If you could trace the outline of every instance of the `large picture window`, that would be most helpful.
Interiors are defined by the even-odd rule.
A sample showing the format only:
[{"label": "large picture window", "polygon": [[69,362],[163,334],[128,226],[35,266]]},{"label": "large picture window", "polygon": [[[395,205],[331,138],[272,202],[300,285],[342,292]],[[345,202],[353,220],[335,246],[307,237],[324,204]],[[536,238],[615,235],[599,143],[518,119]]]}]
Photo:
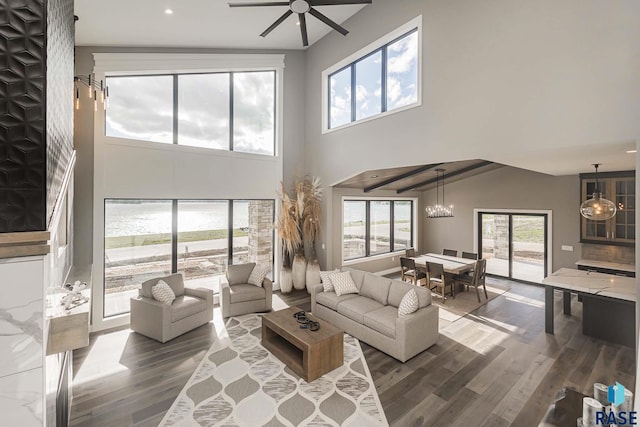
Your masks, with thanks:
[{"label": "large picture window", "polygon": [[413,246],[414,227],[413,200],[343,200],[343,260],[350,260],[399,251]]},{"label": "large picture window", "polygon": [[356,59],[349,58],[326,71],[322,74],[326,81],[326,121],[323,126],[325,130],[330,130],[396,110],[419,104],[419,39],[420,33],[418,19],[410,23],[356,54]]},{"label": "large picture window", "polygon": [[182,272],[187,286],[208,288],[219,294],[220,279],[225,275],[227,265],[250,262],[273,267],[274,249],[273,225],[274,217],[274,200],[148,200],[106,199],[105,207],[104,317],[128,313],[130,309],[129,298],[136,296],[142,281],[176,272]]},{"label": "large picture window", "polygon": [[112,137],[234,151],[273,156],[275,152],[275,133],[276,71],[250,71],[192,74],[146,75],[138,76],[106,76],[106,83],[109,89],[109,106],[106,111],[105,136]]}]

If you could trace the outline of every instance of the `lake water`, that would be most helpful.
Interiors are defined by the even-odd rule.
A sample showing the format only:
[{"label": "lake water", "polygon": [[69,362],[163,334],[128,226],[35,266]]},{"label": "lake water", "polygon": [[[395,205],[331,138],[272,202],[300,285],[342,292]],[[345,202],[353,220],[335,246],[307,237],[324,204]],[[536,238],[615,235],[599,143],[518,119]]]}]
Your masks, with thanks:
[{"label": "lake water", "polygon": [[[135,201],[107,200],[105,204],[105,236],[109,237],[165,233],[171,233],[172,225],[172,201]],[[228,201],[179,201],[178,206],[178,232],[190,231],[224,229],[228,228]],[[233,228],[248,227],[248,201],[234,201],[234,209]]]}]

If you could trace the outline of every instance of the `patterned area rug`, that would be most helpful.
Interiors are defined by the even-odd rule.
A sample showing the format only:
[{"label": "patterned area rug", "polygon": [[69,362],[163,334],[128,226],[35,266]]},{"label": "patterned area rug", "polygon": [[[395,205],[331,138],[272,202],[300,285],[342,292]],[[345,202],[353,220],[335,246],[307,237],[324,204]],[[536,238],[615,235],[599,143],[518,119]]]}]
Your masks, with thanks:
[{"label": "patterned area rug", "polygon": [[224,337],[213,345],[161,422],[159,426],[299,426],[384,426],[388,425],[357,338],[344,334],[344,365],[309,384],[288,368],[277,358],[260,345],[261,329],[260,315],[252,314],[228,319],[226,327],[228,337]]}]

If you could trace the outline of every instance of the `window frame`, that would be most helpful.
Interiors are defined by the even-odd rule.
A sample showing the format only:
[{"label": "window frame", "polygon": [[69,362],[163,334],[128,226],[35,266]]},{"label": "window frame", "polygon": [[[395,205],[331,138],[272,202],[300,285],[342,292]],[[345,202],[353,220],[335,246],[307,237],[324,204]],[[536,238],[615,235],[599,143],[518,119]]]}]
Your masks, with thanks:
[{"label": "window frame", "polygon": [[139,148],[150,148],[163,151],[191,153],[270,161],[282,161],[284,96],[283,88],[284,80],[284,54],[198,54],[176,53],[93,53],[94,64],[93,71],[96,80],[105,80],[106,77],[178,74],[196,74],[224,72],[276,71],[275,88],[275,146],[273,155],[258,154],[174,144],[157,143],[146,141],[106,136],[104,129],[106,125],[106,116],[102,108],[98,108],[94,113],[94,141],[107,145],[118,145]]},{"label": "window frame", "polygon": [[[106,216],[107,205],[109,201],[136,201],[171,202],[171,228],[170,257],[171,270],[170,274],[174,274],[182,271],[179,267],[178,258],[180,254],[178,248],[179,243],[178,218],[179,211],[178,207],[180,202],[215,202],[220,201],[227,202],[228,215],[227,218],[227,265],[233,265],[233,231],[234,227],[233,208],[234,202],[244,201],[248,202],[253,201],[268,201],[272,202],[273,207],[271,224],[275,221],[276,215],[276,199],[250,198],[226,199],[209,199],[187,198],[174,199],[168,198],[142,198],[110,197],[104,199],[103,204],[104,208],[103,217],[104,217],[103,226],[104,231],[102,245],[106,254],[106,241],[107,214]],[[101,315],[104,320],[111,319],[130,314],[130,311],[106,315],[106,266],[103,262],[102,269],[102,277],[103,281],[102,292],[102,298],[103,302]],[[275,229],[271,229],[272,238],[271,271],[275,268],[276,259],[277,243]],[[213,293],[217,299],[220,293]]]},{"label": "window frame", "polygon": [[[411,240],[409,247],[417,248],[417,220],[418,198],[366,197],[343,196],[341,203],[341,258],[343,265],[354,264],[375,259],[384,258],[397,255],[404,252],[406,248],[394,250],[395,240],[395,202],[411,202],[411,219],[410,217],[411,230],[410,234]],[[365,255],[360,257],[350,258],[345,258],[344,243],[345,230],[344,229],[344,202],[365,202],[365,217],[364,221],[365,225],[365,240],[364,244],[365,250]],[[379,252],[372,255],[370,250],[371,238],[370,225],[371,213],[371,202],[386,202],[390,202],[390,219],[389,223],[390,249],[388,252]]]},{"label": "window frame", "polygon": [[[330,67],[322,71],[322,99],[321,130],[322,134],[329,133],[410,109],[422,106],[422,14],[410,21]],[[387,50],[388,46],[414,33],[418,33],[417,75],[416,102],[387,111]],[[356,63],[380,51],[382,56],[381,73],[381,112],[367,117],[356,120],[355,90],[356,82]],[[331,77],[346,69],[351,69],[351,121],[335,127],[330,127],[331,89],[329,82]]]},{"label": "window frame", "polygon": [[[274,68],[273,70],[256,70],[226,71],[220,70],[200,72],[189,72],[133,74],[109,74],[105,75],[105,82],[108,87],[108,80],[112,79],[138,77],[142,78],[147,77],[172,77],[172,139],[170,143],[140,139],[134,139],[115,136],[107,135],[107,117],[109,109],[103,110],[104,117],[103,136],[109,138],[139,141],[138,142],[171,145],[185,147],[190,147],[211,150],[234,152],[235,128],[235,75],[239,74],[260,73],[271,73],[273,78],[273,117],[272,154],[266,154],[242,151],[238,151],[238,153],[275,157],[277,154],[277,131],[276,127],[278,120],[277,72]],[[228,149],[197,146],[179,143],[180,131],[180,117],[179,113],[180,109],[180,76],[197,75],[213,75],[215,74],[226,74],[229,78],[228,87],[229,93],[228,112],[229,124],[228,145]]]}]

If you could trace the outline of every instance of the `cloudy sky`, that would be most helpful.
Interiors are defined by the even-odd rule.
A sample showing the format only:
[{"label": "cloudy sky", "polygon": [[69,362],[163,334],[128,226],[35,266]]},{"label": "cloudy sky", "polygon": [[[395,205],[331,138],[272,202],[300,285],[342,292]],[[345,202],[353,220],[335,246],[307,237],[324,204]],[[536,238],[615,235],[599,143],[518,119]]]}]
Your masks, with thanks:
[{"label": "cloudy sky", "polygon": [[[417,31],[387,46],[387,111],[402,107],[417,101],[417,66],[418,36]],[[381,84],[382,64],[382,55],[380,51],[366,57],[355,64],[355,73],[356,121],[380,113],[382,94]],[[351,68],[347,68],[330,76],[330,128],[336,127],[351,122]]]},{"label": "cloudy sky", "polygon": [[[111,77],[106,80],[109,90],[109,104],[106,115],[106,136],[166,143],[173,143],[173,76],[131,76],[127,77]],[[218,149],[229,149],[230,119],[230,73],[225,73],[180,75],[178,79],[178,144]],[[235,151],[274,155],[275,127],[274,102],[275,98],[275,72],[249,72],[233,74],[234,125],[233,144]]]}]

